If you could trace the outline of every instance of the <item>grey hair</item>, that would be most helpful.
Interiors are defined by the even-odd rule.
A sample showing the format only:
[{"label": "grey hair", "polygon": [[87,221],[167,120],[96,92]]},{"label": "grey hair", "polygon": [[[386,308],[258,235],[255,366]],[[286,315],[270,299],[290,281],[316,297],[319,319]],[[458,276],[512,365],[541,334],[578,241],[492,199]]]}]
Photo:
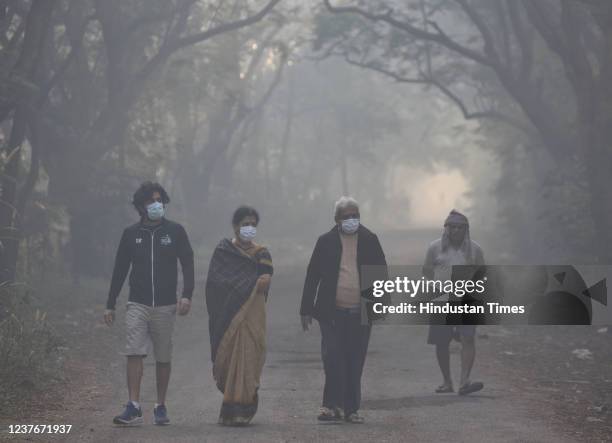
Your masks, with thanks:
[{"label": "grey hair", "polygon": [[334,209],[334,216],[336,219],[341,211],[347,208],[354,208],[359,210],[359,204],[354,198],[347,196],[342,196],[335,202]]}]

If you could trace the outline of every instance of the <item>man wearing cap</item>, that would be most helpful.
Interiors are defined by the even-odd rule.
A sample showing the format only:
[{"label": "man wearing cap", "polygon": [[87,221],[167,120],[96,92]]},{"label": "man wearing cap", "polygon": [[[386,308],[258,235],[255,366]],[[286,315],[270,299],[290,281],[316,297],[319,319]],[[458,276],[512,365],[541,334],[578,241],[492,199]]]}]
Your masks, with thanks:
[{"label": "man wearing cap", "polygon": [[[452,267],[466,265],[484,265],[484,258],[482,250],[478,244],[470,239],[468,217],[452,209],[445,222],[442,237],[431,243],[428,249],[422,274],[428,279],[445,280],[452,278]],[[436,346],[436,357],[443,376],[443,383],[434,392],[439,393],[447,393],[454,392],[450,369],[450,357],[449,346],[452,339],[460,341],[462,345],[460,386],[458,391],[459,395],[466,395],[480,390],[484,387],[483,383],[470,381],[470,375],[475,359],[475,340],[476,324],[447,325],[431,324],[428,336],[428,343]]]}]

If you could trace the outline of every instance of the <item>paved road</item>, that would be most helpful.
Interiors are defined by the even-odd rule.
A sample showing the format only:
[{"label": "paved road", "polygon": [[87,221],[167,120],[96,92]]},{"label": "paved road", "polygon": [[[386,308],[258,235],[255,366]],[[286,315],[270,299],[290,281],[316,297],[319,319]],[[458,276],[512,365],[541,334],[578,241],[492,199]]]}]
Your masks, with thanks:
[{"label": "paved road", "polygon": [[[495,373],[494,366],[477,362],[474,377],[484,381],[487,388],[478,395],[463,397],[451,394],[437,395],[432,393],[440,378],[431,347],[425,344],[425,328],[405,326],[376,327],[373,333],[363,379],[362,412],[366,418],[365,425],[319,424],[315,418],[321,399],[323,375],[319,352],[320,336],[317,327],[304,334],[298,326],[297,311],[302,275],[278,269],[268,304],[268,350],[260,394],[260,408],[251,426],[244,428],[226,428],[216,424],[222,397],[215,387],[211,375],[206,317],[202,299],[197,299],[191,315],[177,320],[173,373],[167,402],[173,425],[165,427],[152,426],[152,410],[155,397],[153,361],[146,361],[142,400],[145,424],[136,428],[114,428],[110,419],[120,411],[125,398],[123,357],[111,353],[110,359],[101,359],[97,370],[115,383],[115,393],[103,396],[103,403],[82,412],[69,440],[112,442],[160,441],[177,442],[216,441],[253,442],[290,441],[352,441],[553,442],[569,441],[549,426],[549,413],[511,387],[516,381]],[[490,339],[479,341],[479,357],[490,359],[498,352],[494,330],[489,330]],[[120,341],[121,327],[111,332],[97,327],[94,334],[111,334]],[[453,370],[458,378],[458,355],[453,353]]]}]

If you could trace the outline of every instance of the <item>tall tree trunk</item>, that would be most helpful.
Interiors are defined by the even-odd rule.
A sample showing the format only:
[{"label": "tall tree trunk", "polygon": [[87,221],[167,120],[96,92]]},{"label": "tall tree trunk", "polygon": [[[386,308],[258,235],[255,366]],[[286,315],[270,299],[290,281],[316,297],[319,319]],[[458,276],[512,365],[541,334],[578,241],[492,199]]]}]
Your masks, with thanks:
[{"label": "tall tree trunk", "polygon": [[343,195],[348,196],[349,194],[348,174],[348,170],[346,150],[345,141],[343,141],[341,145],[342,147],[340,158],[340,163],[341,181],[342,191]]},{"label": "tall tree trunk", "polygon": [[[8,143],[5,148],[5,152],[9,160],[5,166],[0,184],[2,189],[0,211],[0,226],[4,232],[3,252],[1,261],[2,280],[14,280],[16,273],[20,235],[18,221],[21,214],[17,214],[17,206],[21,206],[18,202],[18,184],[20,180],[21,158],[21,149],[26,137],[29,114],[28,104],[36,97],[32,96],[22,97],[16,107],[13,115],[11,132]],[[52,12],[55,4],[55,0],[34,0],[27,15],[24,40],[21,53],[12,73],[31,83],[36,77],[36,73],[42,54]],[[27,202],[23,201],[23,208]]]},{"label": "tall tree trunk", "polygon": [[24,141],[27,128],[27,112],[24,105],[19,105],[13,117],[11,133],[6,149],[9,159],[4,169],[1,182],[2,186],[2,195],[0,209],[0,225],[2,229],[2,251],[1,270],[2,281],[11,281],[15,279],[20,234],[17,224],[17,186],[21,164],[21,147]]},{"label": "tall tree trunk", "polygon": [[283,199],[287,196],[285,178],[288,155],[294,118],[295,98],[295,70],[291,70],[288,77],[287,103],[286,118],[281,141],[281,152],[279,162],[277,182],[278,183],[279,191]]}]

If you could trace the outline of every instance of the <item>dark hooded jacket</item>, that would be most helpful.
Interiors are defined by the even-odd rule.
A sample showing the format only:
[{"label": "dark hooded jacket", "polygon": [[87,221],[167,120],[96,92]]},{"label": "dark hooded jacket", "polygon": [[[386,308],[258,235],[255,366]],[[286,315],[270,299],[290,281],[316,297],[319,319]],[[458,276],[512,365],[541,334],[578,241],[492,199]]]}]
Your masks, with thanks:
[{"label": "dark hooded jacket", "polygon": [[107,303],[107,309],[115,309],[116,301],[130,268],[129,284],[130,288],[129,301],[149,306],[161,306],[175,304],[177,300],[177,262],[180,261],[183,274],[183,289],[182,296],[191,299],[194,288],[194,255],[185,230],[182,225],[164,218],[160,224],[153,226],[148,226],[140,222],[126,228],[121,238],[117,252],[114,267]]}]

